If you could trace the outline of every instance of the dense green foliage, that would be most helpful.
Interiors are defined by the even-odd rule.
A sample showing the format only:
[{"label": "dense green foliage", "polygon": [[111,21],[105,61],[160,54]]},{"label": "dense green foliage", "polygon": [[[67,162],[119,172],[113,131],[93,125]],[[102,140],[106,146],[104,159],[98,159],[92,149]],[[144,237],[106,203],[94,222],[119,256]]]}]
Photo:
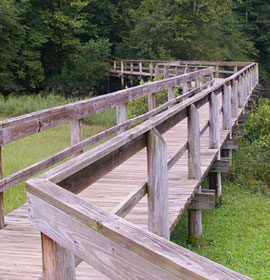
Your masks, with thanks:
[{"label": "dense green foliage", "polygon": [[249,122],[248,122],[240,148],[237,154],[235,155],[229,178],[239,184],[255,193],[262,193],[269,197],[270,197],[270,172],[269,174],[270,166],[270,101],[260,100],[260,105],[256,108],[255,113],[251,114]]},{"label": "dense green foliage", "polygon": [[75,95],[82,94],[86,95],[104,92],[110,54],[125,58],[173,59],[238,60],[255,60],[261,63],[262,76],[266,81],[266,76],[269,71],[270,59],[270,22],[270,5],[267,1],[259,0],[216,0],[212,1],[202,0],[174,0],[170,1],[158,0],[141,0],[137,1],[125,0],[116,1],[112,0],[99,1],[94,0],[0,0],[0,91],[5,93],[14,92],[36,92],[43,90]]}]

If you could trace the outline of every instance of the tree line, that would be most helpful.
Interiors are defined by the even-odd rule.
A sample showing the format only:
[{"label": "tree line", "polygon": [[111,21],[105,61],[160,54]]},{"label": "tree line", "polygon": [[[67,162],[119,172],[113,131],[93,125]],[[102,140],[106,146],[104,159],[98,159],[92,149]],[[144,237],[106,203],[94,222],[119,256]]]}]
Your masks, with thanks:
[{"label": "tree line", "polygon": [[243,61],[252,60],[260,62],[261,76],[263,81],[267,81],[267,76],[269,72],[270,58],[270,2],[262,0],[147,0],[8,0],[0,0],[0,89],[1,93],[20,92],[36,92],[44,90],[68,94],[96,94],[102,90],[106,81],[109,59],[111,55],[123,58],[138,59],[162,59]]}]

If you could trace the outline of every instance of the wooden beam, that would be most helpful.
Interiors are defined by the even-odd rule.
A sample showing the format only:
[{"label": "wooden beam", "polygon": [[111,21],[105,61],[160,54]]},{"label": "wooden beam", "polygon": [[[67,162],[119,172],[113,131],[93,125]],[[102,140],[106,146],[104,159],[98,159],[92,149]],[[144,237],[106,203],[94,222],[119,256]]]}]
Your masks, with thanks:
[{"label": "wooden beam", "polygon": [[230,131],[230,135],[231,137],[232,127],[231,110],[231,91],[227,85],[224,85],[223,88],[222,96],[223,118],[223,130],[228,130]]},{"label": "wooden beam", "polygon": [[220,160],[216,160],[213,165],[210,171],[211,172],[228,172],[230,167],[230,162],[229,158],[225,157],[227,158],[221,158]]},{"label": "wooden beam", "polygon": [[[66,247],[96,269],[106,275],[111,279],[142,279],[149,280],[174,279],[195,280],[210,279],[221,280],[225,279],[232,280],[247,280],[249,278],[194,253],[162,238],[106,211],[51,183],[45,180],[33,179],[27,182],[27,186],[29,205],[29,214],[30,222],[40,230],[44,232],[60,244]],[[96,258],[97,255],[102,257]]]},{"label": "wooden beam", "polygon": [[[116,117],[117,121],[117,124],[120,124],[124,122],[128,119],[128,104],[126,103],[118,106],[117,106],[116,110],[117,118]],[[122,128],[118,130],[118,134],[120,134],[126,130],[125,128]]]},{"label": "wooden beam", "polygon": [[222,146],[222,149],[229,150],[238,150],[239,140],[235,138],[231,139],[227,139]]},{"label": "wooden beam", "polygon": [[237,80],[233,80],[232,83],[232,101],[231,108],[232,106],[231,113],[232,118],[237,118],[238,116],[238,82]]},{"label": "wooden beam", "polygon": [[[4,192],[2,191],[0,191],[0,229],[4,228],[5,224],[4,209]],[[2,148],[0,145],[0,178],[1,180],[3,176],[2,167]]]},{"label": "wooden beam", "polygon": [[201,190],[201,193],[196,193],[188,208],[190,210],[213,210],[215,206],[216,195],[214,190]]},{"label": "wooden beam", "polygon": [[148,230],[168,240],[170,239],[169,223],[168,202],[168,180],[167,157],[167,147],[165,141],[156,129],[151,129],[147,134],[147,156],[148,178]]}]

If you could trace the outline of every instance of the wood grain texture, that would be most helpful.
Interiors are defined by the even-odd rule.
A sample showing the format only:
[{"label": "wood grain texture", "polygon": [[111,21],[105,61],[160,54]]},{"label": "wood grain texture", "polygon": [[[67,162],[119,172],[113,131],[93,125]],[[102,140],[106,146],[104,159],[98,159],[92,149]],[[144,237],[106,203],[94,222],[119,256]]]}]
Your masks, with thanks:
[{"label": "wood grain texture", "polygon": [[165,141],[156,129],[153,129],[148,132],[147,137],[147,152],[148,186],[148,229],[152,232],[169,240],[170,236],[169,229],[168,198],[168,181],[167,158],[167,149]]},{"label": "wood grain texture", "polygon": [[[5,226],[4,209],[4,194],[1,190],[0,193],[0,229],[1,229]],[[2,148],[0,145],[0,178],[1,180],[3,176],[2,167]]]}]

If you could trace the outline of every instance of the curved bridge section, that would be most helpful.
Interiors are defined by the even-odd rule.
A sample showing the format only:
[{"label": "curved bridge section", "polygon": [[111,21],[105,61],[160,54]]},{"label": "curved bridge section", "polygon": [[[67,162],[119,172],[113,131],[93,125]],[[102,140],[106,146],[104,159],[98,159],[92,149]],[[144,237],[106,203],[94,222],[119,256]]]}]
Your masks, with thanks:
[{"label": "curved bridge section", "polygon": [[[222,197],[221,173],[228,171],[231,161],[231,150],[237,148],[237,141],[234,137],[233,130],[242,126],[256,97],[256,87],[258,83],[258,67],[256,63],[223,65],[219,62],[219,67],[233,67],[233,73],[222,73],[230,76],[226,78],[215,78],[218,74],[217,65],[210,62],[201,69],[189,69],[186,73],[102,96],[0,122],[0,146],[21,138],[64,123],[71,123],[72,146],[63,151],[14,174],[0,181],[0,192],[5,190],[69,156],[74,158],[27,182],[28,206],[25,205],[6,216],[5,226],[0,232],[0,267],[5,279],[30,279],[35,279],[43,274],[43,279],[109,279],[250,279],[168,241],[170,235],[185,210],[189,211],[189,231],[191,238],[198,239],[202,234],[202,223],[201,210],[213,209]],[[81,141],[81,121],[84,117],[104,111],[117,106],[117,125],[85,140]],[[143,97],[148,97],[148,112],[132,119],[128,119],[128,102]],[[156,107],[156,97],[160,91],[167,91],[168,101],[160,106]],[[210,190],[201,190],[201,182],[208,173],[210,180]],[[114,137],[82,154],[82,150],[110,136]],[[163,66],[170,66],[170,62],[166,62]],[[28,207],[29,224],[26,209]],[[180,94],[176,96],[176,88]]]}]

